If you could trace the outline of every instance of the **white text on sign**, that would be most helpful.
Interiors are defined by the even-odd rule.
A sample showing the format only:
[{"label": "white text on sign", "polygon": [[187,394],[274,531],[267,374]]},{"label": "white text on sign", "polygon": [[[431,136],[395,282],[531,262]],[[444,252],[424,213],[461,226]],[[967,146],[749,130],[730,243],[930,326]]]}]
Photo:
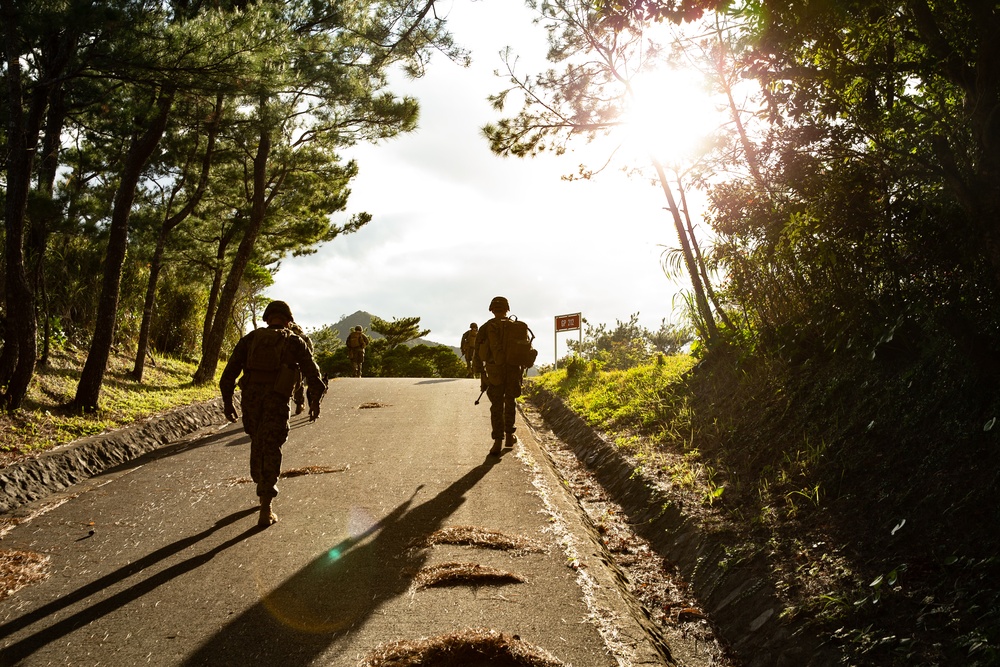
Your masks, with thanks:
[{"label": "white text on sign", "polygon": [[555,326],[556,332],[565,331],[576,330],[580,328],[581,315],[579,312],[574,314],[561,315],[555,317]]}]

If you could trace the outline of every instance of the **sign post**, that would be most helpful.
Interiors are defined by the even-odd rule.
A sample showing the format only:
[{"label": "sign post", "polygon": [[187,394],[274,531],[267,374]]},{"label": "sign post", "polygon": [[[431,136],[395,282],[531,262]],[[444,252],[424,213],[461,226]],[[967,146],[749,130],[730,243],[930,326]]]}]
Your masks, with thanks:
[{"label": "sign post", "polygon": [[558,333],[562,331],[566,331],[579,330],[579,342],[582,346],[582,313],[574,313],[572,314],[560,315],[555,317],[555,354],[554,369],[558,369]]}]

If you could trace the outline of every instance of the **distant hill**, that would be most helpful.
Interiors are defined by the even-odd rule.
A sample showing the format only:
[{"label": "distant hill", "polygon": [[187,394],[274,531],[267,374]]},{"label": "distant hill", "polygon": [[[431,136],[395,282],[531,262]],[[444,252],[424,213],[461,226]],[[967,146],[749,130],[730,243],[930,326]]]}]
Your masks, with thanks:
[{"label": "distant hill", "polygon": [[[372,318],[371,314],[365,311],[358,311],[343,318],[338,322],[332,325],[338,331],[340,339],[345,342],[350,331],[356,326],[362,326],[368,336],[373,339],[383,338],[382,335],[370,330]],[[405,344],[410,347],[422,344],[429,346],[442,346],[447,347],[453,351],[457,356],[461,357],[461,350],[459,347],[436,342],[423,338],[418,338]]]}]

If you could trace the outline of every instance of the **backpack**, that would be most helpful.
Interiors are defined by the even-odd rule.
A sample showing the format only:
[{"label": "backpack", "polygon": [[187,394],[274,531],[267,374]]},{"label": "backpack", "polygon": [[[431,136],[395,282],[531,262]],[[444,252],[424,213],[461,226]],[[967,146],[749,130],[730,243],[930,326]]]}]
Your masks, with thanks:
[{"label": "backpack", "polygon": [[534,365],[538,352],[531,346],[535,336],[526,323],[520,321],[514,318],[497,322],[498,326],[490,328],[488,333],[489,343],[493,363],[511,365],[526,369]]},{"label": "backpack", "polygon": [[251,371],[268,372],[277,371],[281,365],[282,354],[287,337],[292,334],[287,329],[263,328],[255,331],[251,339],[246,362],[246,369]]},{"label": "backpack", "polygon": [[362,339],[363,333],[356,331],[352,331],[349,335],[346,342],[347,347],[352,349],[359,348],[363,347]]},{"label": "backpack", "polygon": [[469,352],[471,357],[471,351],[474,350],[477,331],[469,330],[464,333],[459,347],[463,353]]}]

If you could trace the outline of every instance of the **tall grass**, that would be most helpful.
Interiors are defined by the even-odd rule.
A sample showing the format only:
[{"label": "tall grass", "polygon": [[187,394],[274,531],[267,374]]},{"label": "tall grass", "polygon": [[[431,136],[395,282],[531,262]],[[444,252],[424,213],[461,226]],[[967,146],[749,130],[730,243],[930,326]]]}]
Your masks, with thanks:
[{"label": "tall grass", "polygon": [[569,406],[591,425],[610,432],[634,431],[646,434],[675,431],[684,423],[686,398],[678,383],[681,377],[694,366],[695,360],[686,354],[668,357],[658,357],[654,362],[625,370],[603,371],[597,364],[571,364],[568,368],[544,374],[535,380],[536,384],[564,398]]}]

